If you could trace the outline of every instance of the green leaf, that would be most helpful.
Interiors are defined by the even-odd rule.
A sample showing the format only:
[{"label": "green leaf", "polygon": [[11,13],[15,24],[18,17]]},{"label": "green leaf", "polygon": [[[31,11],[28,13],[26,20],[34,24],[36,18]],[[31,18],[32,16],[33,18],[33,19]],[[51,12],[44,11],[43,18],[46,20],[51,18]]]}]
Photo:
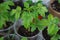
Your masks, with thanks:
[{"label": "green leaf", "polygon": [[55,17],[53,21],[53,23],[58,24],[60,20],[58,19],[60,18]]},{"label": "green leaf", "polygon": [[47,20],[45,19],[41,19],[43,20],[38,21],[37,25],[39,30],[43,30],[47,25]]},{"label": "green leaf", "polygon": [[15,18],[17,21],[20,17],[20,13],[16,13],[15,16]]},{"label": "green leaf", "polygon": [[58,40],[57,37],[54,36],[50,39],[53,40]]},{"label": "green leaf", "polygon": [[2,36],[0,39],[0,40],[4,40]]},{"label": "green leaf", "polygon": [[36,30],[36,25],[32,24],[31,25],[31,30],[32,32]]},{"label": "green leaf", "polygon": [[53,20],[54,18],[52,14],[49,14],[48,16],[48,20],[49,22]]},{"label": "green leaf", "polygon": [[24,7],[29,8],[29,3],[28,2],[24,2]]},{"label": "green leaf", "polygon": [[24,37],[20,40],[29,40],[25,37]]},{"label": "green leaf", "polygon": [[60,3],[60,0],[58,0],[58,3]]},{"label": "green leaf", "polygon": [[56,40],[60,39],[60,35],[57,34],[55,35],[50,39],[52,40]]},{"label": "green leaf", "polygon": [[3,26],[4,22],[0,20],[1,21],[0,24],[0,30]]},{"label": "green leaf", "polygon": [[46,7],[40,3],[38,3],[36,7],[37,8],[37,12],[42,16],[45,17],[45,13],[48,11]]},{"label": "green leaf", "polygon": [[40,15],[44,17],[45,17],[45,12],[41,9],[38,10]]},{"label": "green leaf", "polygon": [[23,26],[24,24],[25,28],[29,28],[31,23],[33,19],[32,15],[30,14],[32,13],[24,12],[23,11],[22,17],[21,17],[23,21]]},{"label": "green leaf", "polygon": [[17,6],[16,10],[18,11],[16,12],[20,12],[21,11],[21,7]]},{"label": "green leaf", "polygon": [[17,8],[12,10],[10,14],[10,16],[14,16],[15,20],[17,21],[20,17],[21,11],[21,7],[17,6]]},{"label": "green leaf", "polygon": [[4,5],[6,3],[8,5],[13,6],[14,4],[14,2],[12,1],[6,1],[5,3],[4,1]]},{"label": "green leaf", "polygon": [[44,12],[48,12],[47,8],[44,6],[43,5],[42,9]]},{"label": "green leaf", "polygon": [[16,10],[14,9],[13,8],[10,14],[12,17],[16,12]]},{"label": "green leaf", "polygon": [[57,25],[55,24],[50,24],[48,27],[48,34],[52,36],[56,34],[57,33],[59,29]]},{"label": "green leaf", "polygon": [[7,19],[4,19],[1,15],[0,17],[0,28],[4,27],[3,26],[4,23],[5,25],[5,20]]}]

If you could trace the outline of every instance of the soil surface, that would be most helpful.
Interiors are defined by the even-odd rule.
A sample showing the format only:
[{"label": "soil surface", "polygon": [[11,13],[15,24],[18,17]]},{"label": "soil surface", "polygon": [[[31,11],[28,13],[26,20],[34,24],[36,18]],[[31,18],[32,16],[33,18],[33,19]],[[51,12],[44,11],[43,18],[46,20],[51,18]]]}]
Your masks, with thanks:
[{"label": "soil surface", "polygon": [[0,3],[3,3],[5,1],[1,0],[0,1]]},{"label": "soil surface", "polygon": [[42,32],[43,36],[45,39],[46,40],[50,40],[51,37],[49,36],[47,32],[47,28],[45,28]]},{"label": "soil surface", "polygon": [[18,30],[18,34],[20,34],[22,36],[29,37],[34,36],[39,33],[39,31],[36,27],[36,29],[34,32],[28,31],[28,30],[23,27],[25,26],[21,26]]},{"label": "soil surface", "polygon": [[5,25],[3,25],[3,29],[6,29],[12,25],[13,25],[13,23],[8,21],[8,22],[5,23]]},{"label": "soil surface", "polygon": [[55,1],[51,4],[51,5],[53,9],[59,12],[60,12],[60,5],[57,0]]}]

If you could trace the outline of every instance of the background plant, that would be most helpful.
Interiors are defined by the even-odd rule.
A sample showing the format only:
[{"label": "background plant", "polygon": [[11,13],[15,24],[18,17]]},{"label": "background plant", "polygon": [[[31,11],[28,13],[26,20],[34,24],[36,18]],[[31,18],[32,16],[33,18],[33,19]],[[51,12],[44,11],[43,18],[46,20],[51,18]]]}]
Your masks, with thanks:
[{"label": "background plant", "polygon": [[1,36],[0,40],[4,40],[3,36],[2,38]]},{"label": "background plant", "polygon": [[56,40],[60,39],[60,35],[56,33],[59,31],[58,23],[60,22],[59,18],[55,17],[52,16],[54,15],[49,14],[48,16],[47,23],[48,29],[47,27],[48,34],[52,37],[51,40]]},{"label": "background plant", "polygon": [[58,3],[60,3],[60,0],[58,0]]},{"label": "background plant", "polygon": [[4,2],[0,4],[0,27],[1,29],[4,23],[5,25],[5,22],[9,20],[8,15],[9,17],[9,11],[7,10],[10,10],[9,4],[10,6],[14,5],[12,1],[6,1],[8,2]]}]

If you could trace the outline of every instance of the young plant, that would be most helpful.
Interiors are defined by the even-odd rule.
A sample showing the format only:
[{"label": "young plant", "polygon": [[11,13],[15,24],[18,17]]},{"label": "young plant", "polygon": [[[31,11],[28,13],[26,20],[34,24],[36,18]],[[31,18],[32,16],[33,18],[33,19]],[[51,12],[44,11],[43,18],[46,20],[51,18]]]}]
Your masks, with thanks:
[{"label": "young plant", "polygon": [[8,2],[4,2],[0,4],[0,27],[1,29],[7,20],[8,22],[9,17],[8,19],[9,13],[8,9],[9,11],[10,9],[9,4],[10,6],[14,5],[12,1],[6,1]]},{"label": "young plant", "polygon": [[[25,28],[32,32],[36,30],[37,27],[39,30],[40,30],[44,28],[44,26],[47,26],[43,23],[46,21],[45,19],[40,20],[38,19],[38,15],[40,15],[44,18],[45,18],[45,12],[49,11],[47,9],[41,2],[35,3],[33,4],[32,2],[33,6],[32,4],[31,6],[29,2],[24,2],[24,7],[22,12],[21,19],[23,20],[23,24]],[[31,27],[31,31],[30,29]]]},{"label": "young plant", "polygon": [[54,16],[50,14],[48,16],[47,23],[48,29],[47,30],[49,35],[52,36],[51,40],[58,40],[58,36],[59,38],[60,36],[59,37],[57,33],[59,30],[58,24],[60,20],[56,17],[52,17]]}]

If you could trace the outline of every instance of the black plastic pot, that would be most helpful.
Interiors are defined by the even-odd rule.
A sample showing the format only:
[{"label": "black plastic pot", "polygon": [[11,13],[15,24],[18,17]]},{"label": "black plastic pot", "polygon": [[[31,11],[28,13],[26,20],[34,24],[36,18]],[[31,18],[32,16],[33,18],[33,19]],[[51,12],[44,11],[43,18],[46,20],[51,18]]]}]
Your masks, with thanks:
[{"label": "black plastic pot", "polygon": [[[19,35],[17,31],[18,29],[22,24],[22,20],[21,19],[19,20],[14,24],[14,28],[15,34],[19,36],[20,40],[22,40],[20,39],[24,37],[25,36],[21,36],[20,33]],[[42,37],[42,32],[40,31],[39,33],[34,36],[30,37],[27,37],[28,40],[44,40],[43,35]]]}]

